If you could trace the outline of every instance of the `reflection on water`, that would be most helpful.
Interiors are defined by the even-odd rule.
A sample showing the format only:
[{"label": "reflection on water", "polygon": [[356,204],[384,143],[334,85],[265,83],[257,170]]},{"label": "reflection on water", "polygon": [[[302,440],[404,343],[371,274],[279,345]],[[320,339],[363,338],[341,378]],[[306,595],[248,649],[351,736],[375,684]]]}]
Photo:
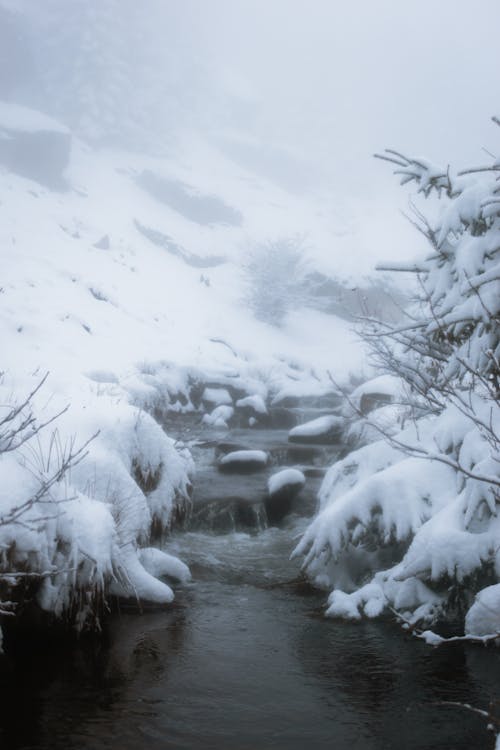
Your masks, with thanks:
[{"label": "reflection on water", "polygon": [[297,577],[296,563],[286,563],[300,520],[286,530],[268,530],[257,536],[235,534],[219,537],[198,533],[179,535],[172,545],[197,571],[196,582],[177,592],[177,604],[167,611],[140,615],[125,613],[112,619],[104,641],[43,647],[33,643],[31,652],[12,653],[0,671],[0,747],[10,750],[100,750],[108,747],[129,750],[202,749],[227,750],[340,748],[374,750],[395,748],[449,750],[493,747],[493,739],[478,716],[437,704],[446,699],[484,706],[497,695],[500,672],[499,653],[460,645],[433,650],[405,634],[390,622],[346,623],[326,620],[318,614],[325,597],[290,583]]}]

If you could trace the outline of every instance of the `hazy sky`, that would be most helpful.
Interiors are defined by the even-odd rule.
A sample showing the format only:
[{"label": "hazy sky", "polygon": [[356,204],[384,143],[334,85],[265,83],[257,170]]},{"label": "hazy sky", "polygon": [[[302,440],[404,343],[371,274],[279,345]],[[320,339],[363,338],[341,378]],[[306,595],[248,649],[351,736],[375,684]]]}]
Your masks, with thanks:
[{"label": "hazy sky", "polygon": [[[312,174],[319,168],[334,190],[378,202],[405,204],[405,194],[398,195],[390,168],[370,158],[374,151],[392,147],[440,161],[483,162],[482,145],[495,152],[500,133],[489,118],[499,112],[500,48],[497,37],[500,26],[500,1],[479,0],[474,5],[467,0],[355,0],[349,3],[336,0],[186,0],[179,18],[179,31],[203,67],[226,90],[242,100],[238,128],[264,141],[296,149],[307,162]],[[220,125],[226,102],[223,95],[214,108],[214,121]]]},{"label": "hazy sky", "polygon": [[187,0],[192,23],[212,63],[247,86],[243,94],[255,97],[261,120],[268,125],[270,132],[304,148],[309,154],[318,154],[332,164],[338,159],[345,163],[386,145],[423,152],[432,158],[473,156],[482,144],[494,147],[498,137],[488,119],[500,110],[499,94],[500,72],[500,46],[498,42],[500,7],[498,0],[480,0],[473,4],[466,0],[355,0],[349,3],[329,0]]},{"label": "hazy sky", "polygon": [[[231,137],[262,147],[251,167],[277,173],[284,167],[272,150],[280,147],[297,155],[301,167],[288,173],[288,187],[329,190],[345,203],[368,244],[374,234],[377,254],[389,233],[410,243],[416,237],[396,214],[406,203],[406,192],[399,191],[390,167],[372,159],[373,152],[389,147],[444,163],[481,163],[488,159],[482,146],[496,154],[500,131],[491,121],[491,115],[500,114],[499,84],[500,80],[500,0],[369,0],[153,0],[146,0],[140,6],[133,0],[0,0],[13,9],[26,8],[43,20],[49,7],[58,6],[61,21],[52,32],[62,37],[71,8],[110,8],[111,27],[102,35],[107,50],[107,33],[119,34],[142,24],[127,60],[133,65],[140,53],[152,49],[153,74],[167,80],[163,120],[158,116],[159,130],[191,128],[227,147]],[[129,108],[141,110],[140,98]],[[183,100],[176,111],[174,97]],[[62,59],[61,70],[68,68],[67,60]],[[254,158],[250,149],[246,160]]]},{"label": "hazy sky", "polygon": [[333,191],[344,192],[362,213],[367,207],[376,226],[377,244],[382,243],[386,224],[394,214],[394,233],[410,243],[419,241],[396,214],[406,203],[406,193],[398,191],[390,167],[371,158],[373,152],[392,147],[441,162],[481,163],[488,159],[481,147],[500,154],[500,131],[491,121],[491,115],[500,114],[500,46],[497,39],[500,26],[500,2],[493,0],[399,0],[250,0],[186,0],[181,21],[197,49],[200,60],[220,83],[243,101],[239,128],[261,139],[298,150],[313,173],[319,168]]}]

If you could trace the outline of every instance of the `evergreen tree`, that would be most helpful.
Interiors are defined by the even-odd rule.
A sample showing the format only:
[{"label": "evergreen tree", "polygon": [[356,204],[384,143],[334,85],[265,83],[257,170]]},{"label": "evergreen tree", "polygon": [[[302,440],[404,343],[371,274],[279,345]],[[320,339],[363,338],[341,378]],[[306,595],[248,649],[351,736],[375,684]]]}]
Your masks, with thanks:
[{"label": "evergreen tree", "polygon": [[433,219],[416,208],[414,222],[431,246],[423,262],[411,265],[391,264],[392,270],[413,271],[418,275],[418,295],[405,324],[396,326],[370,321],[363,334],[382,370],[401,379],[403,397],[398,412],[403,424],[389,427],[379,418],[361,415],[353,399],[352,406],[382,439],[355,451],[332,467],[320,492],[321,510],[304,534],[296,552],[305,555],[305,569],[318,583],[332,587],[328,613],[334,616],[376,616],[389,606],[414,623],[465,614],[475,593],[481,592],[465,619],[466,630],[477,633],[500,632],[500,421],[500,162],[454,172],[390,150],[380,157],[396,165],[403,184],[416,183],[420,196],[441,198]]}]

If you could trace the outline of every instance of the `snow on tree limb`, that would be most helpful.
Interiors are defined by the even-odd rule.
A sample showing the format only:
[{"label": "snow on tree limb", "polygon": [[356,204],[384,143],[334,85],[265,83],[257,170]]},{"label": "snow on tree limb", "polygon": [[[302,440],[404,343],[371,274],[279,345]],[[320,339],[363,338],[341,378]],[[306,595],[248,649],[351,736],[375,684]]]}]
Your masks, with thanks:
[{"label": "snow on tree limb", "polygon": [[[431,250],[423,262],[379,264],[383,270],[410,271],[418,275],[418,295],[405,324],[393,326],[366,319],[361,335],[371,348],[372,359],[381,371],[400,378],[405,385],[399,409],[399,425],[381,421],[376,413],[365,415],[347,393],[343,395],[350,418],[378,440],[350,454],[330,470],[320,491],[321,509],[297,546],[296,553],[304,555],[304,566],[313,581],[332,589],[327,614],[342,617],[374,616],[391,607],[409,623],[432,622],[461,607],[470,611],[466,620],[467,640],[500,630],[500,557],[500,236],[500,204],[496,162],[455,172],[391,149],[375,156],[394,165],[403,185],[413,182],[424,198],[446,196],[445,205],[433,224],[413,205],[414,225],[428,241]],[[473,594],[478,593],[477,601],[470,607]],[[441,465],[445,482],[439,480]]]}]

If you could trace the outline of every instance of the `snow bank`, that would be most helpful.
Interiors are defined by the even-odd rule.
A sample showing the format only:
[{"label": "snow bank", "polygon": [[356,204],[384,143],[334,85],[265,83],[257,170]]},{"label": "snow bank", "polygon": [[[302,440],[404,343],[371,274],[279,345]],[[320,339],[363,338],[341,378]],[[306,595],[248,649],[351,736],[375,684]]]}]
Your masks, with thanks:
[{"label": "snow bank", "polygon": [[496,584],[485,588],[478,593],[473,604],[468,611],[465,618],[465,634],[479,636],[498,634],[500,633],[500,584]]},{"label": "snow bank", "polygon": [[139,551],[139,559],[144,568],[152,575],[156,577],[162,576],[166,576],[182,583],[185,583],[191,580],[191,574],[188,566],[176,557],[166,553],[156,548],[144,548]]},{"label": "snow bank", "polygon": [[[456,472],[454,455],[466,470],[495,477],[490,445],[458,408],[450,406],[440,416],[424,419],[396,433],[397,439],[404,449],[380,440],[360,448],[332,466],[325,477],[319,494],[320,511],[307,528],[293,554],[304,556],[304,569],[317,585],[331,590],[327,611],[328,616],[353,618],[378,616],[389,607],[398,611],[410,622],[432,621],[446,614],[451,590],[450,581],[465,591],[492,571],[500,575],[500,555],[497,539],[500,533],[500,523],[487,483]],[[497,586],[479,594],[466,619],[467,632],[480,635],[495,632]],[[496,417],[484,401],[482,418],[495,426]],[[428,458],[428,444],[436,448],[434,461]],[[409,448],[423,456],[407,456]],[[477,403],[479,415],[482,402]]]},{"label": "snow bank", "polygon": [[[37,582],[36,599],[41,608],[57,616],[72,610],[77,627],[93,626],[102,602],[111,594],[167,604],[174,597],[171,589],[148,572],[141,561],[139,546],[155,532],[168,528],[173,518],[189,501],[192,459],[182,445],[176,446],[151,416],[123,400],[117,400],[108,394],[82,390],[72,407],[59,413],[64,404],[61,393],[47,398],[48,381],[6,425],[13,425],[17,446],[5,453],[9,433],[0,426],[0,575],[11,591],[10,598],[17,601],[17,570]],[[4,376],[0,391],[3,404],[0,410],[0,423],[12,414],[17,404],[10,405],[12,378]],[[54,421],[43,427],[43,423],[60,413]],[[78,454],[79,445],[86,444],[84,453]],[[32,391],[36,389],[37,378],[32,377]]]}]

